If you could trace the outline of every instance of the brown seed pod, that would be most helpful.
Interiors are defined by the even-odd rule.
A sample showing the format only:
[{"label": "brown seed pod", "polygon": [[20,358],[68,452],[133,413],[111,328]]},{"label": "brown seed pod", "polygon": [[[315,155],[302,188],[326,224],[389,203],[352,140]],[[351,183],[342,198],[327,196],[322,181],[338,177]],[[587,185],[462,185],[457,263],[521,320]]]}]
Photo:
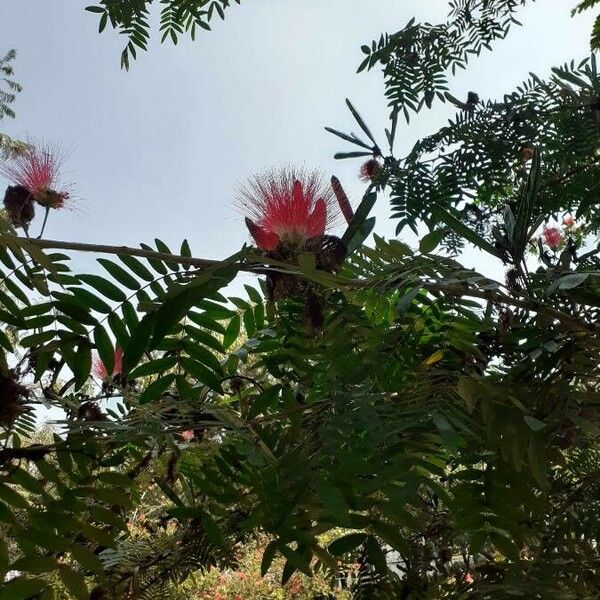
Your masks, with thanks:
[{"label": "brown seed pod", "polygon": [[[284,262],[295,263],[299,254],[306,252],[314,254],[315,258],[315,265],[318,270],[329,272],[334,272],[338,270],[346,255],[346,246],[339,237],[328,235],[321,235],[310,238],[301,248],[280,243],[276,249],[267,253],[267,257]],[[274,271],[268,271],[266,280],[268,300],[277,301],[304,292],[306,285],[298,276]]]},{"label": "brown seed pod", "polygon": [[453,553],[452,549],[449,547],[444,547],[439,550],[439,554],[438,555],[440,560],[444,563],[450,562],[451,558],[452,560]]},{"label": "brown seed pod", "polygon": [[528,144],[524,144],[521,148],[521,155],[523,162],[526,162],[532,159],[535,152],[535,149],[532,145]]},{"label": "brown seed pod", "polygon": [[316,295],[312,289],[309,289],[306,296],[305,308],[307,321],[309,326],[312,330],[318,330],[322,328],[324,323],[323,304],[321,299]]},{"label": "brown seed pod", "polygon": [[90,421],[102,421],[106,420],[106,416],[99,407],[95,403],[90,401],[86,401],[79,405],[77,412],[77,417],[79,420]]},{"label": "brown seed pod", "polygon": [[101,585],[94,588],[91,592],[89,596],[89,600],[109,600],[109,591],[106,587]]},{"label": "brown seed pod", "polygon": [[8,186],[5,193],[4,200],[4,206],[7,212],[9,218],[13,226],[27,228],[35,216],[35,209],[33,196],[25,187],[18,185],[16,186]]},{"label": "brown seed pod", "polygon": [[312,238],[307,241],[304,249],[311,252],[315,255],[316,268],[320,270],[332,273],[338,270],[346,256],[347,250],[345,245],[340,238],[329,235],[325,235]]},{"label": "brown seed pod", "polygon": [[167,465],[166,482],[171,484],[175,482],[177,478],[178,472],[178,468],[180,460],[180,454],[177,452],[172,452],[169,458]]},{"label": "brown seed pod", "polygon": [[27,389],[15,380],[13,373],[9,371],[7,375],[0,375],[0,424],[6,426],[10,425],[22,414],[30,410],[26,405],[29,393]]}]

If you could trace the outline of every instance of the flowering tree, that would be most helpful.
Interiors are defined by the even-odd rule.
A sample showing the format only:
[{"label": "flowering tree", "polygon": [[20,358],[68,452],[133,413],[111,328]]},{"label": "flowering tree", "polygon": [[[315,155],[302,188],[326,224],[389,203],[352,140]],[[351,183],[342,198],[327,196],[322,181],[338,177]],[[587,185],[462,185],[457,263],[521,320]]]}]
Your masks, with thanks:
[{"label": "flowering tree", "polygon": [[[60,183],[60,162],[52,149],[31,145],[26,154],[4,164],[6,220],[1,228],[0,354],[0,519],[10,544],[0,538],[0,571],[16,573],[0,590],[0,598],[51,598],[58,581],[74,598],[173,598],[173,585],[197,570],[235,568],[237,547],[257,534],[268,541],[261,554],[261,574],[280,564],[282,582],[292,584],[297,573],[351,583],[353,598],[597,598],[599,593],[598,367],[600,363],[597,216],[600,81],[595,56],[554,69],[547,80],[535,76],[501,101],[483,101],[473,92],[463,102],[450,94],[447,73],[474,52],[506,35],[520,2],[452,2],[452,20],[440,26],[414,24],[364,47],[363,69],[382,65],[391,112],[383,145],[349,101],[348,108],[362,136],[327,128],[349,145],[337,158],[361,160],[366,190],[353,209],[339,181],[292,170],[264,174],[251,181],[238,199],[252,243],[224,261],[191,257],[187,241],[174,253],[163,242],[131,248],[46,240],[34,232],[37,206],[53,217],[70,198]],[[418,142],[405,158],[393,154],[397,121],[437,101],[453,102],[458,114],[448,126]],[[388,192],[399,228],[428,229],[416,250],[398,240],[368,239],[375,224],[371,209]],[[33,406],[43,403],[65,409],[64,431],[46,443],[31,443]],[[495,259],[504,276],[495,281],[459,264],[455,254],[468,243]],[[97,252],[104,275],[73,273],[63,251]],[[242,271],[258,275],[244,298],[225,296],[224,289]],[[138,508],[152,496],[152,512],[141,520]],[[341,236],[330,230],[337,218]]]}]

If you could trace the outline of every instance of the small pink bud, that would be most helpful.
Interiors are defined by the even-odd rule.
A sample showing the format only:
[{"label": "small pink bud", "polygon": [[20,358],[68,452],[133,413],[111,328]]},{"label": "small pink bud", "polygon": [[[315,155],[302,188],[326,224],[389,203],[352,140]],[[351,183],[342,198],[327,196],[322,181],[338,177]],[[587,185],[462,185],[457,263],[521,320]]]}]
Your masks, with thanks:
[{"label": "small pink bud", "polygon": [[563,219],[563,223],[566,227],[570,227],[574,225],[575,221],[574,217],[572,215],[568,214]]},{"label": "small pink bud", "polygon": [[361,180],[368,183],[373,181],[379,174],[382,170],[382,165],[375,157],[366,161],[361,167],[359,176]]}]

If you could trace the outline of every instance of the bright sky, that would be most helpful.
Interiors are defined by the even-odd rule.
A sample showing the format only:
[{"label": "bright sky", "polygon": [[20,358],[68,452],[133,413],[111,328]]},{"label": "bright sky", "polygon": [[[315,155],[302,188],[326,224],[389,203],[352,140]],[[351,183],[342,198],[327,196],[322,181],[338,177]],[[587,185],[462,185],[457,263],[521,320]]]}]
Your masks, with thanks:
[{"label": "bright sky", "polygon": [[[379,72],[355,75],[362,56],[360,48],[384,31],[396,31],[412,16],[433,22],[445,20],[447,3],[440,0],[243,0],[242,5],[232,7],[225,22],[215,21],[213,32],[201,33],[195,43],[184,39],[176,46],[158,43],[157,34],[148,53],[142,53],[128,74],[119,68],[119,55],[124,39],[110,32],[97,35],[97,16],[82,10],[92,0],[2,0],[0,7],[0,52],[17,48],[16,77],[25,87],[14,106],[18,119],[1,123],[8,135],[56,140],[73,149],[67,168],[80,198],[78,211],[53,215],[45,237],[91,242],[133,245],[159,237],[176,249],[186,236],[196,256],[218,258],[234,253],[248,238],[241,217],[231,205],[237,185],[259,170],[286,163],[320,168],[326,175],[337,174],[356,202],[365,188],[357,177],[359,161],[333,161],[333,153],[349,146],[322,130],[326,124],[342,130],[356,129],[343,101],[348,95],[382,141],[388,115]],[[518,15],[525,27],[515,29],[509,39],[497,44],[494,54],[486,53],[454,81],[452,92],[459,98],[474,89],[484,100],[512,90],[531,70],[544,77],[554,65],[586,56],[593,15],[569,17],[572,0],[541,0]],[[418,137],[434,131],[454,112],[450,106],[438,105],[398,131],[399,151],[408,150]],[[377,208],[377,232],[393,236],[395,224],[387,220],[388,209],[383,198]],[[74,265],[81,270],[94,269],[91,259],[79,254]]]}]

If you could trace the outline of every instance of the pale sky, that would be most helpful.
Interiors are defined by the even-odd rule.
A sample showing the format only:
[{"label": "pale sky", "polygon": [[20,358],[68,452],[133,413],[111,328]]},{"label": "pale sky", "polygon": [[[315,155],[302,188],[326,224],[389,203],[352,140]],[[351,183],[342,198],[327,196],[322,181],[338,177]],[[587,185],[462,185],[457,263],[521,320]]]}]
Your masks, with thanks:
[{"label": "pale sky", "polygon": [[[196,257],[221,258],[235,252],[248,237],[241,217],[232,206],[236,186],[258,171],[287,163],[317,167],[327,175],[336,174],[357,202],[365,187],[357,178],[360,161],[334,161],[333,154],[349,146],[322,130],[327,125],[343,130],[357,129],[345,107],[344,98],[349,96],[382,142],[388,114],[379,71],[358,75],[354,72],[363,56],[359,48],[384,31],[395,32],[412,16],[435,23],[446,19],[447,2],[439,0],[245,0],[232,7],[225,22],[215,21],[213,31],[200,33],[195,43],[185,39],[176,46],[158,43],[157,31],[149,52],[141,54],[128,73],[119,69],[119,57],[124,39],[111,32],[97,35],[97,16],[83,10],[92,0],[0,0],[0,53],[17,48],[16,77],[25,87],[14,106],[18,119],[4,121],[0,127],[10,135],[56,140],[73,150],[66,167],[79,195],[78,210],[54,215],[45,237],[87,242],[135,245],[160,237],[175,249],[186,236]],[[485,100],[509,92],[533,71],[544,78],[552,66],[587,56],[593,14],[569,18],[575,0],[541,0],[518,14],[525,27],[514,29],[508,40],[496,44],[494,53],[486,52],[452,82],[452,93],[460,99],[473,89]],[[408,150],[419,137],[435,131],[454,111],[448,105],[436,105],[436,109],[422,113],[409,127],[399,127],[397,152]],[[383,197],[376,208],[378,233],[393,237],[396,223],[387,220],[388,208]],[[73,266],[85,270],[94,269],[92,258],[78,255]],[[474,265],[487,271],[492,265]]]}]

